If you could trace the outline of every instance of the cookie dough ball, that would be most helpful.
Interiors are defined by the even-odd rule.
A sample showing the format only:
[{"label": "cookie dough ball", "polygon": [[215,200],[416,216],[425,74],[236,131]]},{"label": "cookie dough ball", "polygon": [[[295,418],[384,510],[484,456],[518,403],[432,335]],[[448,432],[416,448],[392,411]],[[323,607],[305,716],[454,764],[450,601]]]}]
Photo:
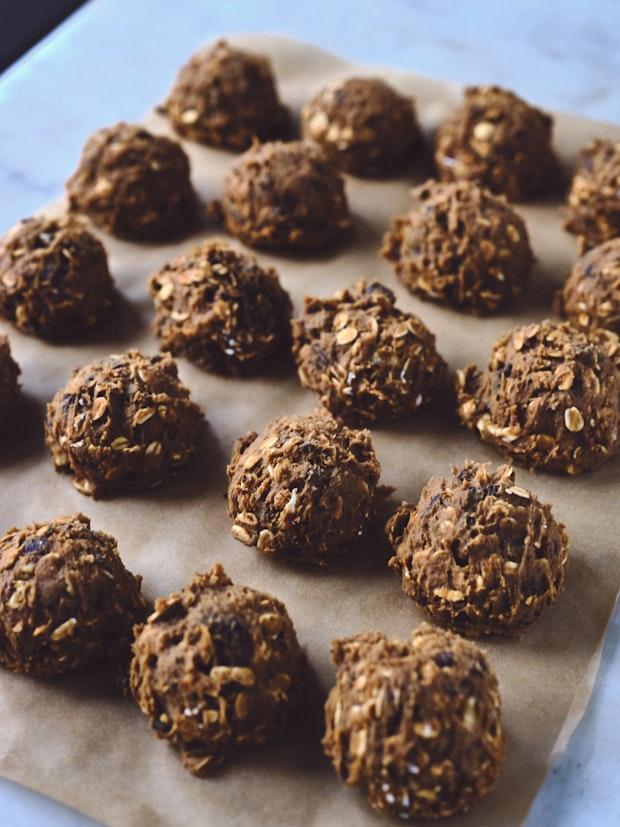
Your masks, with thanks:
[{"label": "cookie dough ball", "polygon": [[368,431],[353,430],[330,419],[317,416],[276,418],[260,435],[250,433],[236,442],[228,470],[229,481],[228,496],[230,514],[233,519],[232,533],[235,538],[267,555],[281,557],[294,562],[325,564],[331,558],[350,549],[367,530],[374,515],[380,469]]},{"label": "cookie dough ball", "polygon": [[195,775],[205,776],[227,758],[247,747],[271,741],[284,730],[300,699],[304,662],[291,621],[284,605],[273,597],[246,587],[234,586],[219,563],[207,574],[197,574],[186,589],[156,601],[154,612],[143,626],[137,629],[130,675],[131,690],[141,710],[149,719],[158,736],[179,749],[184,766]]},{"label": "cookie dough ball", "polygon": [[91,530],[89,519],[80,513],[19,529],[13,528],[0,538],[0,664],[17,672],[46,676],[64,672],[90,662],[123,658],[130,648],[133,624],[143,620],[146,614],[146,604],[140,592],[141,578],[134,575],[125,568],[118,553],[116,541],[107,534]]},{"label": "cookie dough ball", "polygon": [[476,645],[446,631],[422,623],[408,641],[388,639],[377,632],[333,642],[332,657],[337,667],[336,684],[325,703],[326,729],[323,746],[341,780],[349,786],[360,786],[373,810],[403,819],[449,817],[466,811],[491,790],[501,771],[505,752],[497,679],[482,651]]},{"label": "cookie dough ball", "polygon": [[336,240],[352,225],[343,179],[337,169],[326,157],[321,149],[310,141],[257,143],[239,158],[226,178],[222,197],[213,210],[229,232],[248,245],[256,248],[291,249],[316,248]]},{"label": "cookie dough ball", "polygon": [[6,429],[14,419],[16,413],[22,398],[18,377],[21,371],[11,355],[8,338],[0,335],[0,433]]},{"label": "cookie dough ball", "polygon": [[263,140],[284,136],[288,129],[288,110],[280,103],[270,61],[265,57],[231,47],[225,39],[219,41],[193,55],[179,73],[172,91],[163,109],[177,132],[185,138],[210,146],[235,150],[243,150],[250,146],[254,137]]},{"label": "cookie dough ball", "polygon": [[413,293],[424,299],[435,301],[475,315],[491,313],[508,305],[522,293],[534,260],[524,222],[505,200],[491,195],[487,190],[467,181],[445,184],[430,180],[412,191],[415,205],[409,215],[396,218],[390,231],[385,235],[381,253],[392,265],[399,279]]},{"label": "cookie dough ball", "polygon": [[556,296],[556,308],[559,313],[580,328],[602,327],[620,334],[620,238],[615,238],[595,247],[577,260],[563,288]]},{"label": "cookie dough ball", "polygon": [[478,86],[466,89],[464,102],[457,112],[439,128],[436,140],[435,160],[440,177],[445,181],[464,180],[476,182],[496,193],[505,195],[511,200],[523,200],[546,193],[555,183],[558,167],[551,144],[553,120],[546,113],[529,105],[512,92],[495,86]]},{"label": "cookie dough ball", "polygon": [[377,422],[412,414],[434,397],[445,375],[446,365],[435,349],[435,338],[417,317],[396,308],[394,293],[379,283],[360,280],[352,288],[339,291],[330,299],[306,297],[303,315],[293,320],[293,350],[302,384],[320,394],[321,402],[335,418],[354,424]]},{"label": "cookie dough ball", "polygon": [[555,603],[563,586],[568,550],[568,539],[564,526],[553,518],[550,505],[541,503],[536,496],[516,485],[514,470],[505,464],[492,471],[487,465],[469,461],[460,468],[454,467],[450,478],[433,477],[423,490],[417,506],[404,504],[388,522],[386,531],[394,552],[389,564],[400,577],[403,591],[427,611],[432,620],[461,633],[471,635],[494,634],[513,635],[525,631],[547,607]]},{"label": "cookie dough ball", "polygon": [[82,493],[96,497],[123,489],[140,490],[158,486],[185,464],[194,452],[204,418],[197,405],[190,401],[188,389],[179,381],[176,363],[168,354],[146,357],[134,349],[122,355],[112,355],[76,370],[66,386],[59,390],[47,407],[45,441],[57,470],[72,473],[74,486]]},{"label": "cookie dough ball", "polygon": [[329,84],[302,110],[302,128],[304,137],[320,144],[342,169],[353,174],[372,177],[385,175],[395,171],[406,161],[412,160],[415,148],[421,141],[413,100],[402,95],[379,78],[355,77]]},{"label": "cookie dough ball", "polygon": [[187,253],[180,255],[151,278],[150,287],[156,310],[155,327],[162,349],[183,356],[210,371],[234,375],[247,374],[288,343],[290,336],[290,318],[292,307],[288,294],[281,287],[275,270],[261,267],[255,259],[237,252],[229,246],[218,241],[206,241]]},{"label": "cookie dough ball", "polygon": [[528,467],[574,475],[597,467],[619,449],[620,349],[618,337],[610,331],[594,330],[587,335],[569,324],[545,321],[516,328],[503,336],[494,345],[487,368],[483,372],[472,364],[457,373],[458,414],[463,424],[471,430],[477,429],[482,439],[496,447],[515,462]]},{"label": "cookie dough ball", "polygon": [[620,143],[606,140],[594,140],[582,150],[578,157],[565,211],[565,229],[579,236],[581,253],[620,234]]},{"label": "cookie dough ball", "polygon": [[191,184],[189,160],[179,144],[165,137],[153,135],[141,127],[125,123],[119,123],[114,126],[101,129],[90,137],[86,143],[77,171],[68,180],[66,185],[70,209],[85,214],[101,229],[121,238],[137,241],[166,241],[188,233],[196,225],[198,214],[198,201]]},{"label": "cookie dough ball", "polygon": [[0,313],[24,332],[47,338],[68,338],[96,325],[107,313],[114,299],[114,285],[108,269],[106,252],[100,241],[89,232],[80,220],[70,217],[59,219],[33,217],[22,221],[0,240]]}]

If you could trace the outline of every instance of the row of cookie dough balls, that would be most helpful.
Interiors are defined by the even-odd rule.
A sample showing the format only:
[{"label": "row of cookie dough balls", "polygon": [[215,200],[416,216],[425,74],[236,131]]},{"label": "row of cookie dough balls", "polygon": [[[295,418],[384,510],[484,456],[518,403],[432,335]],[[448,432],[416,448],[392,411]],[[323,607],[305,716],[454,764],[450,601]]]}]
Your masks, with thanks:
[{"label": "row of cookie dough balls", "polygon": [[[94,661],[118,660],[125,665],[130,654],[129,683],[132,695],[158,736],[177,748],[187,770],[201,777],[244,748],[271,741],[286,729],[303,697],[307,665],[286,607],[277,599],[247,587],[235,586],[218,563],[208,573],[195,575],[189,585],[149,606],[141,593],[141,578],[124,568],[114,538],[91,529],[89,519],[79,514],[8,531],[0,540],[0,664],[18,672],[42,676],[56,675]],[[491,789],[502,769],[505,747],[497,679],[482,650],[453,633],[422,624],[407,640],[391,640],[376,632],[334,641],[331,655],[337,667],[336,683],[325,704],[324,750],[344,784],[361,787],[373,809],[404,818],[449,816],[467,810]]]},{"label": "row of cookie dough balls", "polygon": [[[396,308],[394,294],[380,283],[361,281],[327,299],[307,297],[302,313],[290,323],[291,304],[274,271],[263,269],[252,259],[218,242],[207,242],[163,267],[150,281],[156,307],[155,326],[164,350],[186,357],[208,369],[231,374],[249,373],[268,358],[292,348],[302,385],[318,393],[323,412],[353,426],[378,423],[412,414],[439,398],[447,383],[447,366],[436,350],[434,337],[416,316]],[[620,343],[614,331],[545,321],[514,328],[496,342],[484,371],[472,364],[456,372],[457,409],[461,422],[518,464],[573,475],[596,467],[616,453],[620,443]],[[132,351],[82,367],[47,407],[46,440],[58,468],[70,468],[81,491],[97,495],[124,488],[159,484],[171,470],[184,464],[194,450],[203,417],[178,379],[176,364],[169,354],[148,358]],[[19,403],[18,367],[11,357],[7,339],[0,340],[0,428],[8,426]]]},{"label": "row of cookie dough balls", "polygon": [[[396,219],[380,250],[407,289],[420,297],[478,314],[493,312],[511,303],[523,291],[534,259],[523,220],[507,203],[470,183],[442,184],[430,181],[413,191],[417,203],[410,214]],[[206,242],[171,261],[150,283],[158,311],[157,331],[164,347],[172,347],[212,370],[237,373],[280,345],[290,314],[290,304],[273,271],[261,267],[252,259],[235,253],[221,243]],[[103,322],[117,298],[104,247],[79,218],[71,215],[59,218],[26,218],[0,239],[0,314],[24,331],[45,338],[74,338]],[[582,329],[601,327],[620,332],[620,239],[612,239],[584,253],[576,262],[564,286],[556,297],[555,310]]]}]

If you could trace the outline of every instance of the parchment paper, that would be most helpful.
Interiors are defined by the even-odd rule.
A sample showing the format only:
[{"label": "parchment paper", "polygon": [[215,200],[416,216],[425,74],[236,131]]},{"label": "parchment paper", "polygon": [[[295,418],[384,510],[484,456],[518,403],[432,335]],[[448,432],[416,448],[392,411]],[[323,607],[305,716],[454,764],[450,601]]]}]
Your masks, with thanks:
[{"label": "parchment paper", "polygon": [[[259,429],[275,415],[312,411],[317,399],[300,388],[293,371],[276,367],[253,379],[229,380],[209,375],[180,359],[181,375],[207,413],[211,429],[202,453],[181,478],[161,490],[96,503],[74,491],[70,479],[56,474],[41,441],[42,408],[75,367],[102,355],[136,345],[148,353],[157,349],[148,327],[152,312],[146,289],[147,276],[192,241],[170,246],[138,246],[103,237],[123,302],[110,325],[85,344],[54,346],[22,335],[3,323],[22,371],[27,403],[20,425],[0,453],[0,530],[81,510],[93,518],[94,527],[115,535],[127,566],[144,577],[144,590],[150,598],[183,586],[196,570],[204,570],[220,559],[234,581],[271,592],[285,601],[317,677],[299,720],[279,743],[242,755],[210,780],[197,780],[184,771],[174,751],[156,739],[138,709],[115,692],[107,668],[99,667],[46,682],[0,672],[0,773],[65,802],[110,825],[360,825],[380,822],[357,791],[342,789],[320,748],[322,695],[334,683],[329,651],[332,638],[378,628],[389,635],[406,636],[423,618],[385,564],[389,552],[380,537],[368,541],[360,551],[324,570],[296,569],[270,561],[232,539],[225,500],[225,468],[233,440],[250,429]],[[581,682],[600,644],[620,583],[618,458],[580,479],[517,473],[517,481],[553,503],[556,516],[567,524],[571,539],[571,562],[564,594],[522,641],[488,641],[485,645],[499,676],[509,743],[507,764],[495,791],[468,815],[450,823],[494,827],[520,824],[545,773],[548,759],[564,724],[563,742],[580,715],[595,676]],[[437,335],[439,350],[454,369],[470,361],[485,362],[494,339],[513,325],[548,315],[552,292],[565,276],[576,253],[575,240],[561,230],[557,202],[518,207],[526,219],[538,263],[528,295],[510,315],[478,320],[416,300],[403,289],[376,253],[391,217],[408,209],[410,185],[427,176],[420,167],[412,178],[380,182],[348,180],[348,192],[355,218],[355,238],[329,255],[298,258],[258,255],[277,268],[298,309],[305,294],[326,295],[362,276],[377,277],[396,290],[401,306],[418,314]],[[427,478],[469,458],[498,461],[496,453],[459,427],[450,412],[429,411],[414,419],[374,431],[373,437],[383,469],[382,482],[396,487],[395,499],[416,500]],[[296,109],[327,81],[360,70],[314,48],[281,38],[247,37],[234,39],[272,56],[284,100]],[[416,98],[422,125],[429,135],[460,98],[460,88],[409,74],[380,70],[385,77]],[[188,144],[196,187],[205,200],[216,196],[233,155]],[[558,115],[555,142],[567,167],[582,144],[595,135],[620,138],[620,128]],[[152,114],[144,122],[157,132],[168,132],[164,119]],[[567,722],[570,706],[581,683],[582,697]]]}]

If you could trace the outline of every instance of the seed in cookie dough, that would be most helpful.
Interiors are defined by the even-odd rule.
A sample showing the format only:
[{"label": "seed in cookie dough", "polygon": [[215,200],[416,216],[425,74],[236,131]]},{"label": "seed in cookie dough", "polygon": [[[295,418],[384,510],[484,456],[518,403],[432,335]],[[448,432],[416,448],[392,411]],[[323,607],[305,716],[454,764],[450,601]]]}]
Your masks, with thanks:
[{"label": "seed in cookie dough", "polygon": [[257,143],[239,158],[226,178],[221,200],[211,206],[213,217],[223,223],[227,231],[251,247],[281,249],[304,249],[321,247],[341,237],[352,225],[342,176],[319,147],[307,141]]},{"label": "seed in cookie dough", "polygon": [[471,182],[443,183],[430,180],[412,191],[415,204],[409,215],[396,218],[390,231],[385,235],[381,254],[392,264],[399,279],[413,294],[477,315],[492,313],[512,303],[523,291],[534,259],[524,222],[506,201]]},{"label": "seed in cookie dough", "polygon": [[189,233],[197,223],[199,209],[197,197],[191,185],[189,160],[179,143],[162,136],[155,136],[142,127],[125,123],[119,123],[114,126],[102,129],[92,135],[86,142],[77,171],[68,180],[66,186],[71,211],[85,214],[101,229],[121,238],[137,241],[166,241]]},{"label": "seed in cookie dough", "polygon": [[22,394],[19,383],[20,369],[12,357],[8,337],[0,335],[0,433],[6,430],[9,425],[13,422],[17,411],[22,399]]},{"label": "seed in cookie dough", "polygon": [[270,62],[266,57],[232,47],[225,39],[198,51],[180,71],[170,96],[162,108],[177,132],[184,137],[206,145],[236,150],[247,149],[255,138],[262,140],[284,137],[289,127],[289,113],[279,99]]},{"label": "seed in cookie dough", "polygon": [[146,604],[140,592],[141,578],[134,575],[125,568],[118,553],[116,541],[108,535],[91,529],[89,519],[80,513],[21,528],[13,528],[0,538],[0,664],[14,671],[44,676],[65,672],[92,661],[121,659],[129,653],[133,625],[146,617]]},{"label": "seed in cookie dough", "polygon": [[340,168],[353,174],[371,177],[392,173],[406,162],[412,162],[415,150],[422,141],[412,98],[402,95],[381,79],[369,77],[355,77],[328,84],[302,111],[302,128],[304,137],[321,145]]},{"label": "seed in cookie dough", "polygon": [[190,584],[179,592],[156,601],[154,612],[136,632],[130,675],[131,690],[140,709],[149,719],[158,737],[166,740],[179,750],[184,766],[196,776],[205,776],[230,756],[248,747],[271,741],[285,729],[301,698],[304,661],[291,620],[284,605],[273,597],[250,588],[233,585],[220,564],[216,564],[208,574],[196,574]]},{"label": "seed in cookie dough", "polygon": [[493,445],[515,462],[528,467],[574,475],[595,468],[615,454],[620,444],[620,341],[615,333],[600,328],[583,332],[567,322],[559,323],[544,321],[513,329],[495,343],[488,366],[483,372],[475,365],[469,365],[457,374],[458,414],[463,424],[471,430],[477,430],[484,441]]},{"label": "seed in cookie dough", "polygon": [[57,470],[72,473],[74,485],[81,493],[95,497],[126,489],[140,490],[158,486],[180,469],[194,452],[202,428],[203,416],[199,408],[189,399],[189,390],[180,382],[175,360],[168,354],[146,357],[134,349],[124,354],[109,356],[77,370],[64,388],[60,389],[47,407],[45,441]]},{"label": "seed in cookie dough", "polygon": [[565,229],[579,236],[580,249],[582,253],[595,246],[616,237],[620,236],[620,143],[607,140],[595,140],[582,149],[578,156],[565,210]]},{"label": "seed in cookie dough", "polygon": [[503,465],[492,471],[487,465],[469,461],[459,468],[453,466],[450,478],[432,477],[423,490],[416,506],[404,503],[387,524],[386,533],[395,553],[389,564],[400,577],[403,591],[425,609],[432,620],[457,632],[471,635],[494,634],[520,634],[530,626],[546,608],[554,604],[563,586],[568,550],[568,539],[565,527],[554,519],[549,505],[541,503],[535,495],[515,484],[515,475],[511,466]]},{"label": "seed in cookie dough", "polygon": [[435,160],[440,177],[446,181],[464,180],[475,182],[498,194],[503,194],[511,200],[524,200],[547,192],[556,184],[558,165],[551,144],[553,121],[549,115],[531,106],[510,91],[494,86],[478,86],[466,89],[464,102],[454,115],[439,127],[436,140]]},{"label": "seed in cookie dough", "polygon": [[217,241],[205,241],[188,252],[180,255],[153,276],[149,285],[156,310],[155,328],[163,351],[182,356],[210,371],[235,375],[250,373],[270,356],[287,346],[290,340],[290,318],[292,307],[288,294],[282,289],[275,269],[261,267],[255,259],[237,252],[227,244]]},{"label": "seed in cookie dough", "polygon": [[94,327],[107,313],[114,299],[114,285],[108,269],[106,252],[100,241],[88,231],[85,224],[77,218],[69,216],[59,219],[36,217],[25,219],[18,224],[0,240],[0,313],[24,332],[47,338],[69,338],[86,329]]},{"label": "seed in cookie dough", "polygon": [[233,519],[232,533],[235,538],[267,555],[280,557],[295,562],[324,564],[337,555],[351,550],[368,529],[374,515],[380,469],[368,431],[349,429],[330,418],[315,416],[282,417],[271,422],[260,435],[252,432],[236,442],[228,470],[228,497],[230,514]]},{"label": "seed in cookie dough", "polygon": [[564,317],[580,328],[602,327],[620,334],[620,238],[615,238],[598,245],[577,259],[563,288],[556,296],[556,310]]},{"label": "seed in cookie dough", "polygon": [[482,650],[473,643],[424,623],[411,634],[409,640],[392,640],[376,631],[333,642],[332,657],[337,667],[336,684],[331,691],[325,707],[326,731],[322,744],[339,777],[347,785],[360,787],[374,811],[403,819],[446,817],[463,813],[491,790],[501,772],[505,750],[497,679]]},{"label": "seed in cookie dough", "polygon": [[446,366],[436,350],[434,337],[416,316],[397,309],[393,292],[377,282],[361,280],[351,288],[340,290],[330,299],[306,298],[302,315],[293,320],[293,350],[302,384],[320,394],[321,402],[335,418],[355,424],[382,421],[412,414],[435,396],[445,376]]}]

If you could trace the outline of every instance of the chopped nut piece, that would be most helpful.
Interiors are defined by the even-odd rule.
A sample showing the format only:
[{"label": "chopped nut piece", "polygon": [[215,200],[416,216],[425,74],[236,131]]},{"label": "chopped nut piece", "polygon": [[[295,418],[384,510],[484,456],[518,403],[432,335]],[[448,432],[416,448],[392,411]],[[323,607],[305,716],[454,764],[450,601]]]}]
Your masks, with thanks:
[{"label": "chopped nut piece", "polygon": [[569,431],[574,432],[578,432],[582,430],[584,426],[584,420],[580,411],[575,407],[570,407],[564,411],[564,421]]}]

